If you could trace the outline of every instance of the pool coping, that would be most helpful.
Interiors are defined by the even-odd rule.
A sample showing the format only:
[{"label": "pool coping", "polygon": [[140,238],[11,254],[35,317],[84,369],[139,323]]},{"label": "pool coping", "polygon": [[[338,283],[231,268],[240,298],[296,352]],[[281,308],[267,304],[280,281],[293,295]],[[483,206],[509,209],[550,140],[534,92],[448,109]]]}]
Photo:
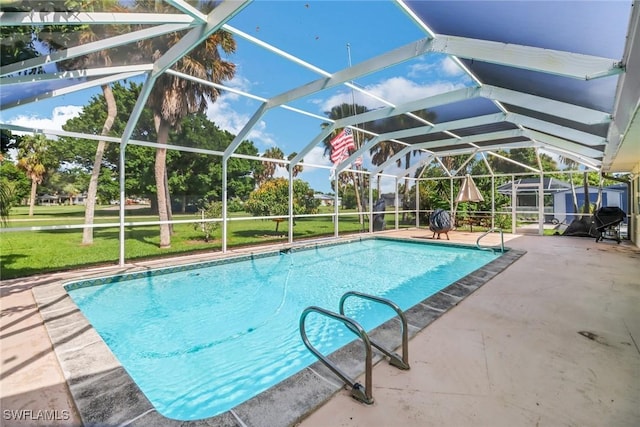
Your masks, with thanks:
[{"label": "pool coping", "polygon": [[[121,365],[66,292],[66,287],[78,281],[63,281],[44,287],[31,289],[81,418],[84,425],[155,426],[207,426],[270,427],[294,425],[345,387],[339,379],[323,364],[319,361],[249,400],[220,415],[202,420],[182,421],[167,418],[158,413]],[[411,338],[524,255],[524,251],[505,248],[504,254],[405,311],[409,325],[408,332]],[[236,261],[253,257],[269,256],[285,250],[341,244],[360,240],[379,239],[420,242],[416,239],[391,237],[359,237],[280,248],[272,248],[241,255],[233,255],[217,260],[185,264],[177,268],[213,263]],[[328,356],[350,377],[357,378],[364,374],[364,349],[356,340]],[[398,320],[394,318],[373,330],[369,335],[389,348],[397,348],[401,345]],[[419,241],[423,244],[442,244],[471,248],[476,246],[466,244]],[[376,351],[373,364],[378,363],[384,358]],[[150,274],[147,269],[126,274]],[[104,277],[103,273],[82,280],[89,280]],[[375,377],[373,377],[373,392],[375,400]]]}]

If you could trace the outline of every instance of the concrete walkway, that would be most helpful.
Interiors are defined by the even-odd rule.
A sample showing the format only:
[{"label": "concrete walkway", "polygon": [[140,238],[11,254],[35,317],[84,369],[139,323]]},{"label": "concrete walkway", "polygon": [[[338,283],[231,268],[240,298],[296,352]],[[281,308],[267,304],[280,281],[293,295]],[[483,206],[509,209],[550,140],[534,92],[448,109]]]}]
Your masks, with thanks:
[{"label": "concrete walkway", "polygon": [[375,403],[371,406],[360,404],[349,397],[346,391],[335,397],[301,423],[301,427],[352,426],[492,426],[560,426],[627,427],[640,426],[640,252],[637,248],[611,243],[595,243],[593,239],[531,236],[508,241],[510,247],[528,251],[522,258],[432,324],[410,342],[411,372],[399,371],[385,363],[376,364],[373,376]]},{"label": "concrete walkway", "polygon": [[[369,406],[353,401],[346,390],[340,393],[299,424],[304,427],[354,426],[640,426],[640,250],[634,246],[607,242],[595,243],[594,239],[532,236],[520,237],[508,235],[508,246],[528,252],[518,261],[437,320],[410,342],[411,371],[399,371],[382,362],[375,366],[373,376],[375,404]],[[85,271],[1,282],[0,355],[1,362],[0,387],[2,410],[0,426],[76,426],[80,422],[32,295],[31,288],[82,275]],[[452,242],[474,243],[479,234],[451,232]],[[405,230],[392,234],[423,239],[432,235],[427,230]],[[495,244],[498,235],[490,235],[486,242]],[[113,274],[114,268],[105,268],[104,274]]]}]

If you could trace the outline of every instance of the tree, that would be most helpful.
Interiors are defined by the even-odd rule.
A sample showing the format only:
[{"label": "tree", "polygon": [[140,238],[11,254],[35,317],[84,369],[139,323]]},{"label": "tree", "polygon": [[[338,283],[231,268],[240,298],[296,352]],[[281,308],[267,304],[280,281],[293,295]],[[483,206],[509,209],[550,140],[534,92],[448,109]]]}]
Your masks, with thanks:
[{"label": "tree", "polygon": [[[167,144],[170,129],[179,129],[182,119],[189,114],[205,110],[210,102],[215,102],[219,94],[218,88],[203,85],[165,73],[158,77],[148,99],[148,104],[153,111],[159,145]],[[222,59],[219,48],[228,54],[235,52],[236,44],[232,34],[223,30],[218,30],[176,63],[173,69],[217,84],[232,78],[235,73],[235,65]],[[171,213],[167,187],[166,148],[157,148],[156,153],[154,172],[160,224],[160,248],[169,248],[171,243],[169,222]],[[181,39],[183,32],[174,32],[153,39],[139,40],[138,45],[140,56],[152,60],[157,60]],[[137,0],[134,7],[141,12],[152,10],[158,12],[173,12],[173,6],[151,0]],[[199,4],[203,12],[208,13],[216,6],[214,1],[204,1]]]},{"label": "tree", "polygon": [[40,186],[40,191],[49,194],[55,194],[59,196],[62,203],[66,202],[71,205],[74,197],[86,191],[88,184],[89,175],[84,172],[81,168],[73,167],[65,167],[48,171],[47,175]]},{"label": "tree", "polygon": [[[298,175],[303,172],[304,168],[302,164],[302,160],[297,164],[295,165],[292,172],[292,176],[295,178]],[[297,156],[298,152],[293,152],[286,158],[290,161]]]},{"label": "tree", "polygon": [[5,225],[11,208],[16,198],[21,174],[14,164],[10,161],[6,160],[5,155],[12,149],[16,149],[21,137],[13,135],[11,131],[6,129],[0,129],[1,142],[0,149],[0,225]]},{"label": "tree", "polygon": [[[155,184],[153,178],[153,166],[154,152],[153,148],[131,144],[126,147],[127,153],[125,167],[125,189],[128,194],[146,195],[155,192]],[[66,163],[80,167],[88,173],[95,172],[94,161],[96,153],[96,141],[65,137],[61,137],[51,148],[54,153]],[[96,203],[117,199],[119,191],[117,175],[119,171],[119,153],[121,148],[120,144],[105,144],[97,186]],[[63,130],[91,134],[100,134],[107,117],[104,93],[92,97],[79,116],[69,120],[63,126]],[[110,132],[113,135],[121,135],[129,118],[129,113],[133,108],[140,93],[141,85],[134,82],[116,82],[111,87],[117,107],[117,113]],[[132,134],[132,139],[147,141],[156,140],[156,134],[151,109],[144,108]]]},{"label": "tree", "polygon": [[[195,202],[200,199],[220,201],[222,184],[222,162],[219,156],[172,150],[167,155],[168,182],[174,202],[179,201],[183,207],[189,202]],[[171,144],[223,152],[234,140],[234,135],[227,131],[221,130],[202,113],[187,115],[182,121],[179,131],[171,131],[169,137]],[[155,193],[154,166],[155,149],[128,143],[125,164],[125,191],[129,194],[147,197]],[[229,197],[239,197],[244,201],[255,187],[252,173],[261,163],[256,160],[232,157],[227,161],[227,188]],[[95,151],[95,141],[61,137],[51,149],[68,164],[75,165],[88,172],[92,167],[92,157]],[[104,153],[98,187],[97,200],[104,202],[118,198],[118,172],[119,144],[108,144]],[[70,120],[63,126],[64,130],[93,134],[99,133],[106,116],[104,96],[100,94],[92,97],[79,116]],[[125,84],[117,82],[112,87],[118,111],[111,133],[118,134],[123,131],[129,117],[127,112],[132,110],[142,86],[132,82]],[[132,139],[143,140],[155,140],[156,136],[151,109],[144,108],[132,134]],[[257,156],[258,150],[251,141],[242,141],[235,153]],[[157,212],[157,198],[151,197],[152,211]]]},{"label": "tree", "polygon": [[46,152],[49,142],[43,134],[25,136],[22,140],[18,149],[18,167],[23,170],[31,181],[31,189],[29,201],[29,216],[33,216],[36,197],[37,195],[37,187],[42,181],[47,171],[46,162]]},{"label": "tree", "polygon": [[10,204],[13,205],[18,201],[28,198],[30,191],[31,184],[30,180],[20,168],[12,161],[4,159],[0,163],[0,184],[11,189],[8,193],[11,197],[10,200]]},{"label": "tree", "polygon": [[[221,157],[184,151],[175,151],[172,155],[167,164],[170,170],[168,182],[175,201],[179,198],[183,210],[188,202],[194,202],[201,199],[208,200],[221,200],[222,194],[222,164]],[[232,142],[235,136],[226,131],[221,130],[202,113],[197,113],[188,116],[183,119],[180,132],[171,132],[170,139],[173,144],[212,150],[223,152]],[[254,187],[252,172],[260,163],[260,161],[234,157],[230,157],[227,162],[227,183],[228,197],[246,199]],[[235,153],[257,156],[258,149],[249,141],[242,141]]]},{"label": "tree", "polygon": [[[285,163],[281,162],[263,161],[260,168],[257,169],[254,177],[257,185],[258,187],[274,177],[277,167],[284,167]],[[278,147],[271,147],[264,152],[261,157],[266,158],[280,160],[284,160],[284,154],[282,150]]]},{"label": "tree", "polygon": [[[60,27],[70,29],[61,33],[66,36],[61,39],[49,38],[44,39],[53,51],[65,50],[69,46],[73,46],[91,43],[128,32],[127,26],[119,25],[84,25],[73,27]],[[85,202],[85,227],[83,231],[82,244],[89,245],[93,243],[93,227],[99,178],[102,161],[107,144],[106,140],[100,140],[96,148],[93,165]],[[128,54],[117,48],[106,50],[97,51],[84,56],[59,63],[60,68],[67,70],[74,70],[98,67],[110,67],[115,55],[120,57],[119,63],[125,63]],[[113,92],[109,83],[101,86],[106,106],[107,114],[101,130],[100,135],[105,136],[109,135],[117,114],[117,107]],[[79,7],[86,12],[97,10],[101,12],[123,12],[128,10],[119,5],[118,0],[101,0],[96,9],[94,1],[84,1],[76,2],[70,1],[64,2],[69,6]],[[46,27],[50,31],[53,27]]]},{"label": "tree", "polygon": [[[532,167],[537,168],[538,166],[536,151],[531,148],[516,148],[508,151],[502,150],[498,150],[497,153],[504,157]],[[496,156],[488,156],[488,161],[493,170],[499,173],[516,173],[526,171],[526,169],[514,163]],[[549,156],[544,154],[540,154],[540,158],[542,166],[542,170],[546,172],[557,170],[557,163]]]},{"label": "tree", "polygon": [[13,135],[11,131],[7,129],[0,129],[0,142],[1,140],[0,149],[0,155],[3,159],[7,153],[12,149],[16,149],[19,143],[22,136],[18,135]]},{"label": "tree", "polygon": [[13,189],[11,183],[5,181],[0,183],[0,225],[5,225],[8,219],[9,213],[12,206],[13,193]]},{"label": "tree", "polygon": [[[34,36],[37,30],[35,26],[6,26],[2,25],[0,28],[0,39],[3,41],[0,44],[0,65],[4,66],[18,62],[27,60],[41,56],[35,45],[36,38]],[[24,0],[22,1],[0,2],[0,10],[10,12],[49,11],[55,6],[55,2],[47,1],[36,1]],[[24,75],[39,74],[44,72],[41,66],[18,73]]]},{"label": "tree", "polygon": [[[222,214],[222,202],[217,201],[213,202],[204,201],[197,215],[201,216],[202,219],[210,219],[221,218]],[[194,230],[201,230],[204,234],[204,241],[208,243],[212,233],[219,228],[219,222],[206,221],[202,221],[194,224]]]},{"label": "tree", "polygon": [[[289,211],[289,187],[288,180],[284,178],[276,178],[264,182],[260,187],[253,191],[245,205],[245,209],[255,216],[281,216],[288,215]],[[293,181],[293,214],[296,215],[316,213],[319,205],[319,200],[315,199],[313,191],[307,182],[297,179]],[[276,231],[278,231],[280,221],[276,221]]]}]

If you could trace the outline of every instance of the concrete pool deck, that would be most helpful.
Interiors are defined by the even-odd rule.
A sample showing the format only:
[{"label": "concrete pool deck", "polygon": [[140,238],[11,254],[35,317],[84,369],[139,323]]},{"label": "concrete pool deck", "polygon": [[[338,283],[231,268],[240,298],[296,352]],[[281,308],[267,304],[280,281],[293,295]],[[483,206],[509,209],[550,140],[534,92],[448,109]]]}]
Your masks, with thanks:
[{"label": "concrete pool deck", "polygon": [[[375,365],[373,376],[374,405],[363,405],[350,398],[347,391],[341,391],[300,423],[303,427],[324,426],[427,426],[538,425],[628,426],[640,424],[640,250],[628,244],[595,243],[594,239],[506,235],[509,247],[527,252],[524,256],[420,332],[409,343],[411,371],[396,371],[385,362]],[[2,425],[81,425],[67,386],[34,300],[32,288],[87,275],[87,271],[55,274],[21,280],[2,282],[1,361]],[[474,243],[479,233],[451,232],[451,242]],[[428,231],[414,229],[385,234],[403,237],[426,238],[432,235]],[[92,269],[90,275],[128,271],[131,267]],[[59,419],[37,420],[38,411],[55,410]],[[162,261],[144,265],[150,267],[167,264]],[[19,414],[28,420],[15,420]]]}]

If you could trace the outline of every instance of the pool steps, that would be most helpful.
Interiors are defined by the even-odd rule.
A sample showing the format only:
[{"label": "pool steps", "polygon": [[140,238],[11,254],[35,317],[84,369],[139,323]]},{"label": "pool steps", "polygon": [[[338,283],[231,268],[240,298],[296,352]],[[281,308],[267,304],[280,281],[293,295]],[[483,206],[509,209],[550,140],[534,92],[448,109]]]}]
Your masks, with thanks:
[{"label": "pool steps", "polygon": [[[353,398],[367,404],[373,404],[372,385],[372,354],[371,347],[374,347],[389,357],[389,363],[393,366],[403,370],[409,370],[408,353],[408,330],[406,317],[398,305],[387,299],[355,291],[349,291],[342,296],[339,303],[339,314],[323,308],[315,306],[308,307],[302,312],[299,323],[300,333],[305,346],[322,362],[341,379],[351,387],[351,394]],[[365,346],[365,387],[352,379],[315,348],[310,342],[306,333],[305,322],[307,315],[313,312],[320,314],[342,322],[347,328],[360,337]],[[348,297],[358,297],[390,306],[398,315],[401,321],[402,345],[402,356],[392,352],[370,339],[363,327],[353,319],[344,315],[344,303]]]}]

